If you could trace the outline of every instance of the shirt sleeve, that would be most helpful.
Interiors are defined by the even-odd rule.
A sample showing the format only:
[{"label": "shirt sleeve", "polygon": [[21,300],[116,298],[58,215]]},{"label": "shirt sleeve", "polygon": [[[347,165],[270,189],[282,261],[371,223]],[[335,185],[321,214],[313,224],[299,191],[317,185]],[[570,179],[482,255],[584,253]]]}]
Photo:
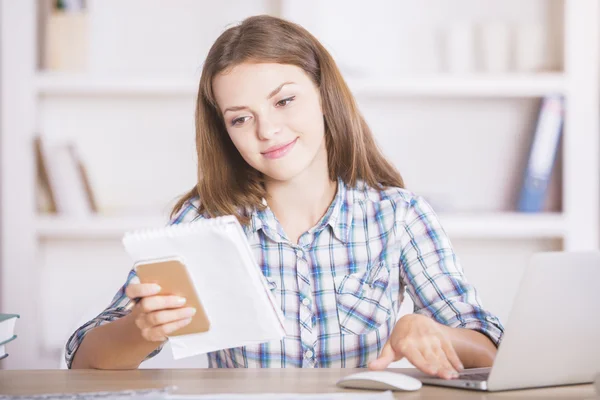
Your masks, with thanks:
[{"label": "shirt sleeve", "polygon": [[[127,297],[125,293],[127,286],[132,282],[139,282],[136,272],[131,268],[125,283],[119,290],[113,298],[108,307],[97,316],[80,327],[71,335],[66,344],[65,361],[70,370],[74,355],[88,332],[97,327],[111,322],[128,315],[131,311],[133,305],[132,300]],[[186,202],[180,211],[170,220],[169,225],[192,221],[201,217],[198,213],[197,200]],[[146,357],[146,360],[156,355],[162,350],[164,343]]]},{"label": "shirt sleeve", "polygon": [[501,341],[504,329],[498,318],[484,309],[476,288],[465,279],[462,267],[447,235],[430,205],[421,197],[414,197],[410,202],[404,224],[405,231],[401,234],[401,277],[415,305],[414,313],[430,317],[438,322],[451,327],[468,328],[485,334],[497,347]]}]

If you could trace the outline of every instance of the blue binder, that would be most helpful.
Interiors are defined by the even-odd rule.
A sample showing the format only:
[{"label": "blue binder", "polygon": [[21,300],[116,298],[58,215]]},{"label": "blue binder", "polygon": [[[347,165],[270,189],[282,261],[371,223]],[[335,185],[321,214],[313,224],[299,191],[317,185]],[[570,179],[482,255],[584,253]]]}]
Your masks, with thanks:
[{"label": "blue binder", "polygon": [[542,102],[526,169],[518,203],[518,211],[531,213],[542,212],[547,195],[548,187],[555,160],[564,120],[564,102],[562,97],[558,95],[544,97]]}]

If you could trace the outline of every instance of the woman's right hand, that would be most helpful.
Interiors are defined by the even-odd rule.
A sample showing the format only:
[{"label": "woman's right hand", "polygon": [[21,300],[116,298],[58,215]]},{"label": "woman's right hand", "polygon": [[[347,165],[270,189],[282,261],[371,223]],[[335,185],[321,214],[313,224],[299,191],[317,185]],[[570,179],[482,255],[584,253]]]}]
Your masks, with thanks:
[{"label": "woman's right hand", "polygon": [[132,301],[137,298],[137,302],[132,313],[136,326],[140,329],[142,337],[147,341],[158,342],[162,342],[166,340],[168,335],[191,323],[191,317],[195,314],[196,310],[191,307],[183,307],[185,303],[185,298],[174,296],[158,295],[160,288],[157,284],[152,284],[130,283],[126,289],[126,294]]}]

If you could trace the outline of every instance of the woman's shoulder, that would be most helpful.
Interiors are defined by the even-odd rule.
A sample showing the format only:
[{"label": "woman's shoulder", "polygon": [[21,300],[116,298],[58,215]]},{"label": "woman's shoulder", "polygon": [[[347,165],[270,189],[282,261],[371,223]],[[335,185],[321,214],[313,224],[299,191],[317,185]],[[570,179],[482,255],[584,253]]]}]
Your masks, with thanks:
[{"label": "woman's shoulder", "polygon": [[181,204],[180,208],[173,213],[169,222],[169,225],[191,222],[198,219],[204,219],[208,217],[200,211],[200,204],[201,204],[199,196],[196,195],[186,200]]},{"label": "woman's shoulder", "polygon": [[408,208],[416,202],[421,200],[423,198],[416,193],[405,188],[391,186],[381,187],[372,187],[361,181],[359,181],[354,189],[354,200],[361,202],[390,203],[393,207]]},{"label": "woman's shoulder", "polygon": [[353,189],[354,203],[366,203],[376,210],[377,219],[382,220],[391,218],[399,223],[408,220],[417,219],[425,215],[434,214],[434,211],[426,199],[421,195],[406,188],[390,186],[384,187],[372,187],[361,182]]}]

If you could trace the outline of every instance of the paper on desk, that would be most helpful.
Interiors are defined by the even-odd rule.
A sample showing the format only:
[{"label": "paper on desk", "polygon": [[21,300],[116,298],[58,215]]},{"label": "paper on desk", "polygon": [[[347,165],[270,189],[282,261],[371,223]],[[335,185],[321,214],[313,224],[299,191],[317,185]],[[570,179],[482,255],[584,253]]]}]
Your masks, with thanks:
[{"label": "paper on desk", "polygon": [[61,393],[19,396],[12,396],[0,395],[0,400],[98,400],[102,399],[125,400],[206,400],[210,399],[223,400],[326,400],[393,400],[394,398],[391,391],[375,393],[371,392],[364,393],[335,393],[313,394],[274,393],[254,394],[221,394],[199,395],[169,395],[168,393],[176,389],[175,387],[169,387],[158,389],[132,390],[105,392],[77,393]]},{"label": "paper on desk", "polygon": [[173,256],[181,256],[189,270],[210,323],[210,330],[203,333],[169,337],[174,358],[177,359],[218,350],[273,341],[280,341],[285,335],[282,310],[277,306],[261,272],[253,258],[249,245],[239,223],[234,218],[234,223],[222,224],[203,224],[202,229],[191,229],[187,232],[185,226],[168,227],[161,230],[162,234],[125,235],[123,242],[126,250],[134,261],[157,259]]},{"label": "paper on desk", "polygon": [[0,395],[0,400],[100,400],[104,399],[119,400],[149,400],[168,399],[167,393],[177,390],[177,386],[166,386],[168,387],[149,389],[125,390],[112,391],[92,392],[53,393],[32,395]]},{"label": "paper on desk", "polygon": [[200,395],[168,395],[164,400],[207,400],[211,399],[218,400],[303,400],[393,400],[394,397],[391,391],[382,392],[348,393],[330,393],[308,394],[282,393],[237,394],[222,394]]}]

